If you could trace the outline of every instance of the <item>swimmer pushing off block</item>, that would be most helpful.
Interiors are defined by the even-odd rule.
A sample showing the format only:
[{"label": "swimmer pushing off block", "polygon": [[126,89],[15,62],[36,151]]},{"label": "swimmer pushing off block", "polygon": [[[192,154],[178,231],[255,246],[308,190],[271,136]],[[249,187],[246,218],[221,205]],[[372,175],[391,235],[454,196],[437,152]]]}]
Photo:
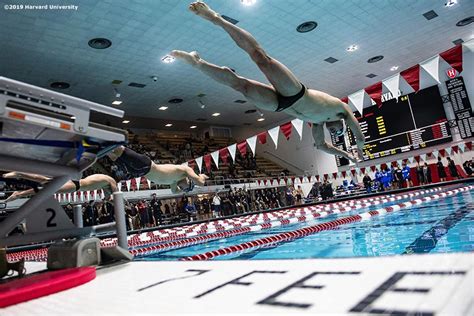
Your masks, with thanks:
[{"label": "swimmer pushing off block", "polygon": [[221,67],[210,63],[200,58],[197,52],[187,52],[176,50],[172,51],[171,55],[188,63],[213,79],[240,92],[258,107],[265,110],[283,112],[305,121],[313,123],[312,132],[317,148],[331,154],[345,157],[356,163],[357,158],[325,141],[324,134],[324,125],[330,133],[339,136],[343,135],[346,131],[345,124],[349,127],[355,136],[359,156],[362,160],[362,151],[365,139],[357,120],[347,104],[332,96],[323,92],[306,88],[285,65],[267,55],[267,54],[251,34],[224,19],[203,2],[195,2],[190,4],[189,9],[194,13],[220,27],[229,34],[238,46],[246,52],[268,79],[271,85],[265,84],[239,76],[227,67]]},{"label": "swimmer pushing off block", "polygon": [[189,191],[193,189],[195,183],[203,187],[208,177],[203,174],[197,175],[191,167],[184,165],[162,164],[156,164],[148,157],[146,155],[140,154],[124,146],[120,146],[107,154],[110,159],[115,162],[118,167],[126,175],[128,179],[140,177],[144,177],[156,184],[163,184],[170,185],[172,193],[176,193],[180,191]]}]

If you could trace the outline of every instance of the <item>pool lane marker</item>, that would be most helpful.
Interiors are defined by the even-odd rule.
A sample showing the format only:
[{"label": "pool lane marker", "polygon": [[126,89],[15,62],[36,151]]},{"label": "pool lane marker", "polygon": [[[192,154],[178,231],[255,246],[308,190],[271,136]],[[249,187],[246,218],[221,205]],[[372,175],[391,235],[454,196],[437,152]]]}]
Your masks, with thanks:
[{"label": "pool lane marker", "polygon": [[[227,238],[251,232],[270,229],[276,227],[289,225],[294,223],[303,222],[317,218],[322,218],[332,214],[336,214],[383,203],[395,201],[408,197],[405,195],[402,196],[392,197],[371,203],[363,204],[362,205],[349,208],[345,207],[331,211],[324,211],[320,213],[314,212],[302,215],[295,218],[288,218],[253,226],[238,228],[233,230],[208,234],[203,236],[193,237],[157,245],[151,245],[147,244],[147,247],[132,249],[130,252],[135,255],[147,255],[162,251],[192,246],[223,238]],[[428,191],[421,191],[414,195],[418,195],[432,191],[440,191],[436,189],[433,189]]]},{"label": "pool lane marker", "polygon": [[283,233],[227,247],[204,253],[182,258],[181,260],[187,261],[208,260],[220,256],[262,247],[285,241],[289,241],[300,238],[326,230],[330,230],[342,225],[363,221],[375,216],[398,211],[402,209],[454,195],[461,192],[472,190],[474,186],[466,187],[436,194],[419,199],[417,199],[372,211],[335,220],[303,228],[293,231]]},{"label": "pool lane marker", "polygon": [[[228,223],[224,225],[220,224],[215,224],[214,227],[210,227],[206,223],[201,225],[198,230],[190,233],[185,232],[180,234],[173,232],[171,236],[165,235],[160,235],[156,234],[156,231],[141,234],[140,236],[136,235],[129,242],[130,246],[141,246],[148,245],[152,243],[156,243],[169,241],[181,238],[187,238],[196,236],[200,234],[207,234],[221,231],[226,231],[237,228],[242,228],[247,226],[264,224],[270,221],[276,221],[288,218],[289,217],[294,217],[298,212],[301,216],[306,215],[308,211],[314,211],[323,209],[330,212],[330,214],[353,210],[368,206],[368,205],[360,202],[379,200],[369,205],[376,205],[389,201],[394,201],[398,199],[411,197],[435,191],[440,191],[440,188],[408,194],[402,194],[397,196],[391,195],[361,200],[356,203],[352,201],[349,203],[332,203],[321,207],[319,206],[313,206],[301,208],[295,208],[272,212],[272,219],[266,219],[258,218],[262,214],[258,214],[252,218],[247,218],[245,221],[241,220],[237,223]],[[343,208],[332,209],[332,205],[349,205]],[[115,239],[112,243],[116,244]],[[388,200],[383,197],[388,197]],[[323,210],[322,215],[325,214]]]},{"label": "pool lane marker", "polygon": [[[169,233],[165,236],[161,237],[155,233],[166,230],[160,230],[129,236],[129,247],[143,247],[145,248],[132,249],[130,252],[135,255],[139,255],[155,253],[161,251],[185,247],[199,244],[218,239],[232,237],[254,231],[264,230],[299,222],[305,222],[307,213],[310,212],[311,220],[315,218],[322,218],[331,214],[337,214],[370,206],[378,205],[382,203],[391,202],[402,199],[442,190],[442,188],[433,188],[433,189],[417,191],[414,193],[404,193],[393,195],[393,194],[369,198],[339,202],[335,202],[323,205],[318,205],[268,212],[267,215],[274,217],[275,222],[268,226],[268,221],[261,221],[262,214],[249,215],[237,218],[214,221],[213,223],[214,228],[209,228],[209,223],[191,225],[166,229]],[[8,254],[8,261],[15,261],[24,258],[31,261],[45,261],[47,257],[47,248],[37,249]],[[115,238],[101,240],[101,247],[111,247],[116,245],[117,243]],[[168,243],[155,246],[150,245],[151,243],[168,242]],[[311,215],[313,212],[323,210],[315,216]],[[330,208],[337,205],[341,207],[334,209]],[[142,240],[145,234],[149,239]],[[294,219],[296,213],[300,214]],[[185,232],[191,229],[190,233]],[[202,236],[197,235],[198,232]]]},{"label": "pool lane marker", "polygon": [[[309,220],[319,217],[324,217],[332,214],[336,214],[361,208],[411,197],[442,190],[440,187],[428,190],[423,190],[413,193],[393,195],[389,195],[357,200],[354,204],[354,200],[307,207],[288,209],[270,212],[276,218],[276,222],[269,225],[267,221],[257,220],[263,214],[257,214],[240,218],[222,220],[229,223],[233,220],[241,223],[246,219],[248,223],[243,228],[241,224],[237,224],[233,227],[219,224],[215,225],[215,229],[219,229],[220,234],[216,230],[210,229],[200,229],[204,235],[193,238],[190,234],[178,234],[179,230],[189,230],[189,227],[198,226],[198,224],[187,226],[183,229],[179,227],[168,229],[171,231],[169,236],[163,237],[158,237],[154,234],[156,231],[135,235],[129,239],[129,247],[143,247],[129,251],[135,255],[146,255],[166,250],[181,248],[193,245],[201,244],[209,241],[241,235],[253,231],[264,230],[299,222],[305,222],[307,213],[326,209]],[[25,257],[26,260],[41,261],[45,261],[47,257],[47,249],[38,249],[9,254],[9,261],[15,261]],[[101,247],[110,247],[116,245],[116,240],[113,244],[107,240],[102,240]],[[149,240],[143,240],[137,237],[145,235],[151,236]],[[170,242],[156,246],[149,245],[153,243],[165,242],[166,241]],[[332,205],[339,205],[339,208],[330,210]],[[300,216],[296,219],[293,218],[298,211]],[[368,201],[373,201],[369,204],[363,203]],[[286,216],[281,216],[276,214],[286,214]]]}]

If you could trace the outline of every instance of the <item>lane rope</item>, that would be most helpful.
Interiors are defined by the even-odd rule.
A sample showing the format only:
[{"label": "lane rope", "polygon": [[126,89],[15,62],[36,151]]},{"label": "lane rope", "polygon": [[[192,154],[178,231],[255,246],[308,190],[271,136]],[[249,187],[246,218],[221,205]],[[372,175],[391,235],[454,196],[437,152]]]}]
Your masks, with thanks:
[{"label": "lane rope", "polygon": [[368,220],[372,217],[394,212],[417,205],[454,195],[461,192],[472,190],[474,186],[469,186],[462,188],[453,190],[405,202],[371,211],[366,212],[359,214],[338,219],[332,221],[311,226],[288,232],[283,233],[227,247],[187,257],[181,258],[180,260],[188,261],[207,260],[220,256],[244,251],[250,249],[256,249],[278,243],[297,239],[326,230],[330,230],[342,225]]},{"label": "lane rope", "polygon": [[[280,226],[284,226],[325,217],[332,214],[336,214],[355,210],[384,203],[417,196],[443,190],[440,188],[427,189],[414,192],[388,195],[338,202],[329,203],[324,205],[316,205],[299,208],[294,208],[233,218],[198,224],[189,225],[167,229],[163,229],[129,236],[128,240],[130,251],[133,255],[147,255],[165,250],[181,248],[199,244],[218,239],[232,237],[254,231],[266,230]],[[22,259],[33,261],[45,261],[47,257],[47,248],[43,248],[7,254],[9,261],[16,261]],[[101,247],[112,247],[117,245],[117,238],[109,238],[101,241]],[[155,243],[162,243],[157,245],[150,245]]]}]

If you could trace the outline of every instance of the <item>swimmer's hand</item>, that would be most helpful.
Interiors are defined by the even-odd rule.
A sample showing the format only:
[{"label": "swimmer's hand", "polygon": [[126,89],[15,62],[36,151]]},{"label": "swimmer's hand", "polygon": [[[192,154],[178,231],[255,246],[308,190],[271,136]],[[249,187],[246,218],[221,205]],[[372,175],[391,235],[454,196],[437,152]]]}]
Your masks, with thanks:
[{"label": "swimmer's hand", "polygon": [[363,150],[365,143],[365,141],[363,140],[361,141],[357,141],[357,149],[358,157],[360,161],[364,161],[363,160],[364,155]]},{"label": "swimmer's hand", "polygon": [[350,160],[352,162],[356,164],[359,162],[359,159],[356,157],[350,154],[349,155],[348,153],[346,158]]}]

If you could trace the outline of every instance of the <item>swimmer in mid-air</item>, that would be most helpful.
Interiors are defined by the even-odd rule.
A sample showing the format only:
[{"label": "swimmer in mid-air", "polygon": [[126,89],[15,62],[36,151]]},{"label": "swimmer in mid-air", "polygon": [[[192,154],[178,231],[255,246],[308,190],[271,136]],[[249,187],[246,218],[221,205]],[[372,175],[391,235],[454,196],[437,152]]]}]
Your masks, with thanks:
[{"label": "swimmer in mid-air", "polygon": [[333,135],[342,136],[346,131],[346,123],[355,136],[359,158],[362,159],[365,138],[359,125],[348,105],[336,98],[323,92],[306,88],[285,65],[269,56],[250,33],[227,21],[203,2],[194,2],[188,7],[192,12],[201,17],[224,29],[241,49],[245,51],[268,79],[271,85],[265,84],[239,76],[227,67],[221,67],[210,63],[200,58],[197,52],[187,52],[175,50],[170,53],[173,57],[183,60],[213,79],[240,92],[249,100],[261,109],[278,112],[282,111],[301,120],[313,123],[312,132],[317,148],[330,154],[342,156],[356,163],[358,158],[326,142],[324,136],[324,125]]},{"label": "swimmer in mid-air", "polygon": [[[71,180],[65,183],[56,193],[70,193],[78,191],[87,191],[99,189],[104,189],[106,196],[108,196],[117,191],[117,185],[115,180],[108,175],[100,174],[95,174],[79,180]],[[25,173],[15,172],[10,172],[3,175],[4,178],[9,179],[24,179],[42,184],[46,184],[52,179],[43,175]],[[37,190],[32,189],[21,191],[16,191],[5,200],[6,203],[11,202],[17,199],[22,198],[29,197],[35,194]]]},{"label": "swimmer in mid-air", "polygon": [[150,158],[143,154],[140,154],[124,146],[120,146],[107,154],[108,156],[126,176],[126,180],[134,178],[144,177],[156,184],[161,184],[170,185],[172,193],[176,193],[180,191],[191,191],[194,187],[194,183],[195,183],[203,187],[208,177],[203,174],[197,175],[191,167],[184,165],[162,164],[155,164]]}]

